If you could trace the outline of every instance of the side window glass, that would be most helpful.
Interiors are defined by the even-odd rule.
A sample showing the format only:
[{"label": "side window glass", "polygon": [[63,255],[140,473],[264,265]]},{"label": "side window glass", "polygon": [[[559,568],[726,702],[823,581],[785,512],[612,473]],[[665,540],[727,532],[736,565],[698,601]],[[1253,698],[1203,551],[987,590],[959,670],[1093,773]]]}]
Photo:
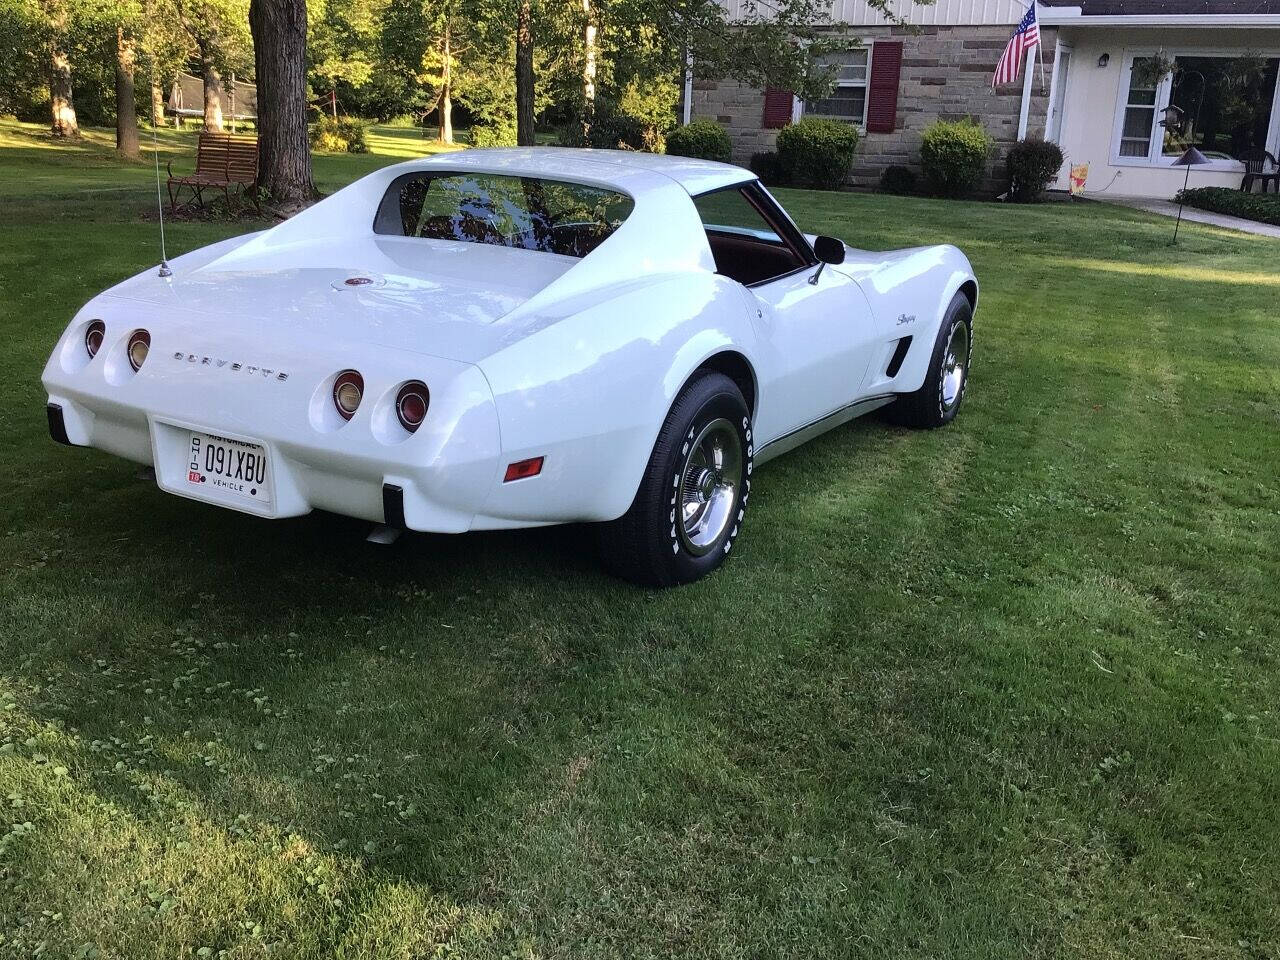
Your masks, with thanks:
[{"label": "side window glass", "polygon": [[746,285],[760,284],[789,274],[807,265],[807,260],[796,251],[794,238],[784,238],[746,194],[750,187],[716,191],[694,198],[694,204],[703,223],[716,265],[717,272]]},{"label": "side window glass", "polygon": [[752,236],[759,240],[783,246],[783,240],[746,198],[740,189],[730,189],[701,195],[693,200],[707,233],[719,232],[736,233]]}]

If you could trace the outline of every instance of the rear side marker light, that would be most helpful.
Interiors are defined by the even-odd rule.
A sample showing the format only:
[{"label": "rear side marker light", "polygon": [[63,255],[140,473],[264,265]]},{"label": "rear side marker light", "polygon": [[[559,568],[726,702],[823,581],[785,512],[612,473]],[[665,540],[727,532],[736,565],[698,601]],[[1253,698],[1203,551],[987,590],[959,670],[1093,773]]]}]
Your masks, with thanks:
[{"label": "rear side marker light", "polygon": [[86,329],[84,340],[87,353],[91,359],[95,357],[102,345],[105,335],[105,324],[100,320],[92,320]]},{"label": "rear side marker light", "polygon": [[410,433],[415,432],[424,420],[429,406],[429,391],[421,381],[412,381],[402,386],[396,397],[396,411],[400,424]]},{"label": "rear side marker light", "polygon": [[346,370],[339,374],[335,380],[333,390],[333,400],[338,413],[346,420],[350,420],[358,408],[362,399],[364,386],[362,377],[356,370]]},{"label": "rear side marker light", "polygon": [[504,483],[533,477],[539,475],[543,466],[544,458],[540,456],[535,458],[527,459],[509,464],[505,472]]},{"label": "rear side marker light", "polygon": [[139,329],[133,332],[128,341],[127,353],[130,365],[135,372],[139,370],[147,358],[150,345],[150,336],[148,331]]}]

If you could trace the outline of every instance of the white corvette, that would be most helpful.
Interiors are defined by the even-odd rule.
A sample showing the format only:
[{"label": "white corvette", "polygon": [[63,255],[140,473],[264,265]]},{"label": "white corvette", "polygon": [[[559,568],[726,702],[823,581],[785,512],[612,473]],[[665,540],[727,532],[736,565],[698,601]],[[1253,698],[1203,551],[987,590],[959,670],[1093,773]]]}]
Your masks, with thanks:
[{"label": "white corvette", "polygon": [[157,484],[168,492],[269,518],[292,517],[319,508],[410,531],[454,532],[598,521],[607,564],[624,577],[660,586],[692,581],[721,564],[741,531],[756,465],[858,415],[892,402],[902,422],[937,427],[953,419],[966,391],[977,286],[968,259],[951,245],[869,254],[827,237],[806,237],[752,174],[737,166],[639,153],[551,149],[471,150],[404,163],[375,172],[271,230],[220,242],[173,260],[171,276],[153,268],[93,298],[66,328],[43,373],[51,434],[65,444],[94,447],[154,467]]}]

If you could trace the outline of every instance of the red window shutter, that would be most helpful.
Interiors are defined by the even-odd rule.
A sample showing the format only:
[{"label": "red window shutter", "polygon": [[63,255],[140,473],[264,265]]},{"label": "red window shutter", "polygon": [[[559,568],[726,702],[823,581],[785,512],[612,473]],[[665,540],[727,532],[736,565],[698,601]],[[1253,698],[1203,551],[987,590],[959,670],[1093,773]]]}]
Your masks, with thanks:
[{"label": "red window shutter", "polygon": [[896,123],[896,112],[903,51],[903,43],[899,41],[878,41],[873,44],[869,84],[866,128],[868,132],[889,133],[894,131]]},{"label": "red window shutter", "polygon": [[773,87],[765,89],[762,125],[763,129],[779,129],[789,124],[792,118],[794,97],[792,91]]}]

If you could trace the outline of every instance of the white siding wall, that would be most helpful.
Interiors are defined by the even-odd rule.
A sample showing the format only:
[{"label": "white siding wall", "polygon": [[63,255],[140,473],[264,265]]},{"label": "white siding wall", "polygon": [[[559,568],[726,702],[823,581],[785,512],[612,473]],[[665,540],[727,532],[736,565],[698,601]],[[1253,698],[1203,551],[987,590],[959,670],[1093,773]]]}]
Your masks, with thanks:
[{"label": "white siding wall", "polygon": [[[1127,55],[1165,50],[1167,54],[1236,55],[1249,51],[1267,56],[1280,56],[1280,31],[1234,31],[1084,28],[1060,31],[1060,39],[1074,48],[1065,91],[1064,120],[1058,141],[1066,157],[1056,186],[1066,189],[1071,164],[1090,164],[1085,194],[1112,194],[1170,198],[1182,187],[1187,168],[1117,161],[1118,97],[1126,93],[1124,65]],[[1239,187],[1243,168],[1227,170],[1193,166],[1190,175],[1190,186]],[[1280,149],[1280,117],[1273,117],[1271,150]],[[1052,43],[1045,49],[1046,71],[1050,68],[1055,47]],[[1098,66],[1101,55],[1107,54],[1107,66]]]},{"label": "white siding wall", "polygon": [[[907,0],[891,0],[890,10],[913,25],[1014,25],[1022,18],[1028,5],[1020,0],[938,0],[934,3],[926,5]],[[886,21],[884,15],[868,6],[863,0],[832,0],[831,22],[863,26],[868,25],[884,25]],[[731,17],[736,16],[746,4],[741,0],[722,0]],[[766,15],[770,8],[766,0],[757,0],[755,7],[759,15]]]}]

